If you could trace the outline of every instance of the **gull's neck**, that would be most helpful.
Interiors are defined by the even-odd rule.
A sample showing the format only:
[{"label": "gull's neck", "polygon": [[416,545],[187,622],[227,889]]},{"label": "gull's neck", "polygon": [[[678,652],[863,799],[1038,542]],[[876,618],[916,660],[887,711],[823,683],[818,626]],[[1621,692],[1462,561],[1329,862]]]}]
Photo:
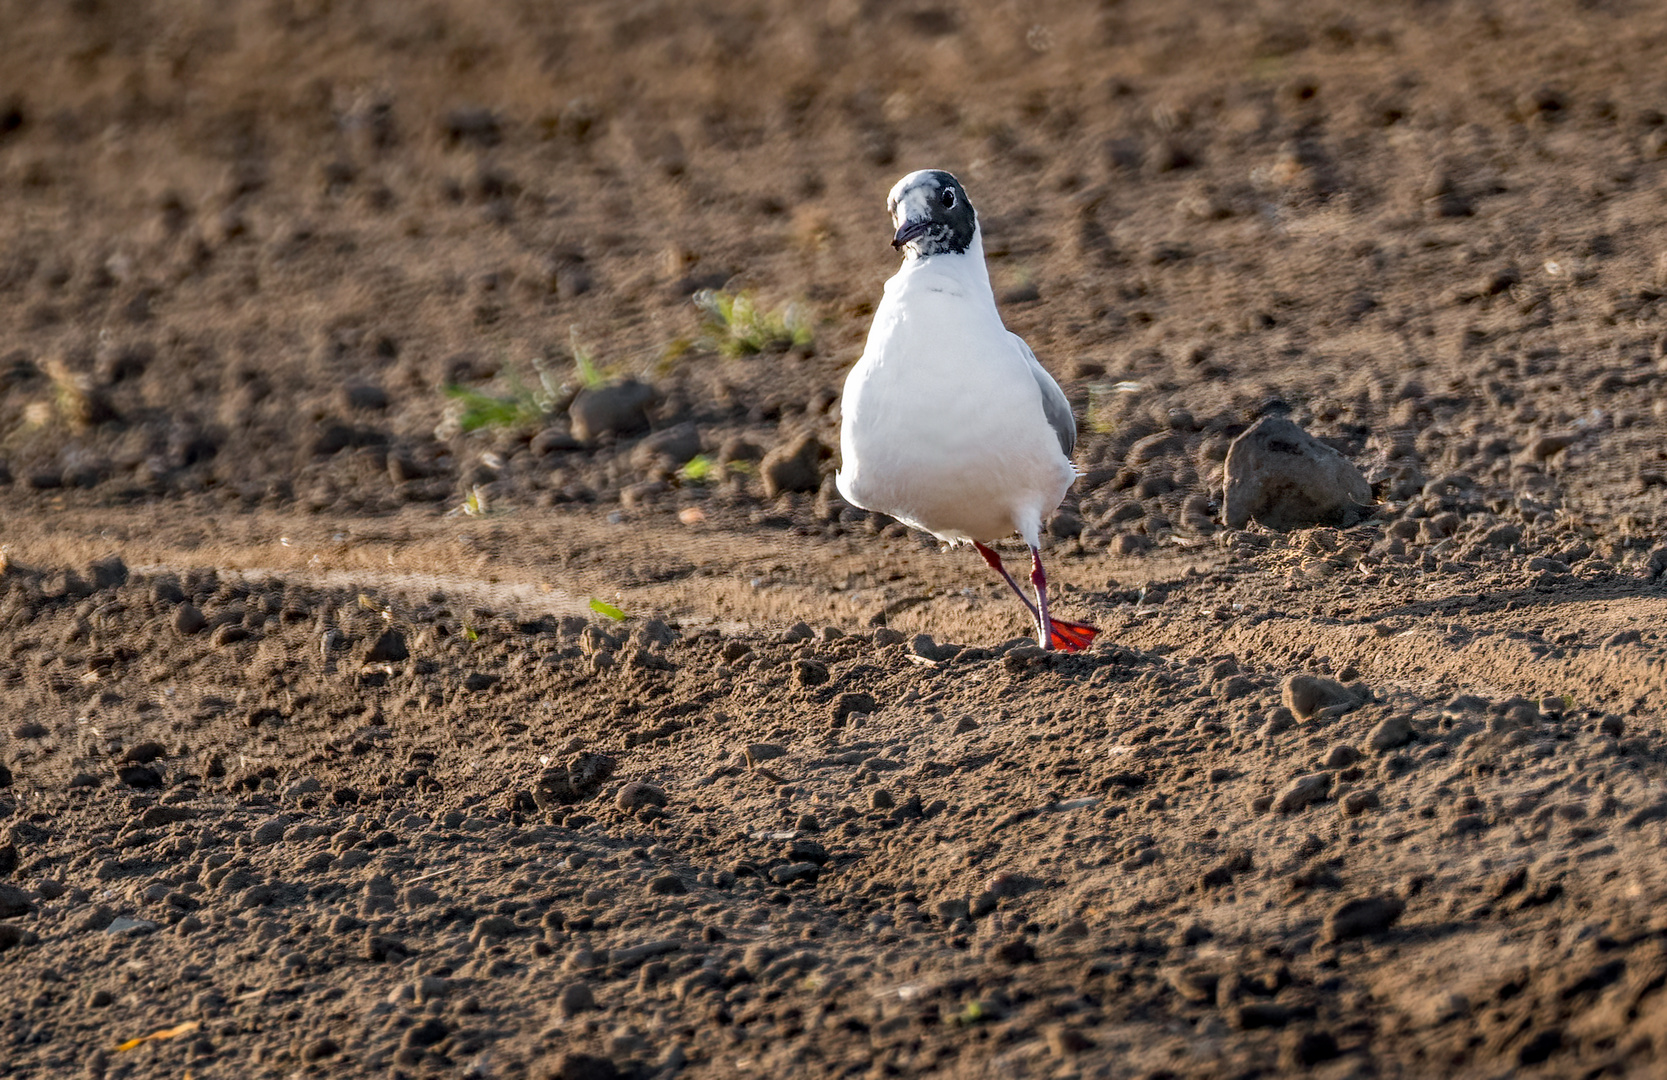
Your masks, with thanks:
[{"label": "gull's neck", "polygon": [[911,247],[899,272],[911,276],[918,273],[940,273],[950,277],[967,289],[969,296],[988,298],[993,307],[994,301],[982,239],[981,227],[975,226],[972,241],[964,252],[944,252],[927,255],[918,254]]}]

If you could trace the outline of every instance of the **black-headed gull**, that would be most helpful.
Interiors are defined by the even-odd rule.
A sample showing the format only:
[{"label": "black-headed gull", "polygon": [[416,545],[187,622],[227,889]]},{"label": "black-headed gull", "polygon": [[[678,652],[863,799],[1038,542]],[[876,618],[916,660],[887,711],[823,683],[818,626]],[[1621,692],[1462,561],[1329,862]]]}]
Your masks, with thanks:
[{"label": "black-headed gull", "polygon": [[[847,378],[842,399],[841,468],[836,479],[841,496],[857,507],[890,516],[952,544],[970,542],[1024,602],[1037,623],[1039,645],[1073,651],[1085,648],[1099,631],[1095,627],[1051,618],[1039,548],[1043,520],[1059,505],[1078,472],[1070,458],[1077,437],[1067,397],[1021,338],[1004,328],[991,288],[977,216],[961,184],[948,171],[924,170],[906,175],[889,193],[888,207],[896,230],[892,244],[906,253],[900,271],[887,282],[862,356]],[[986,542],[1017,533],[1030,546],[1036,603],[1032,604]]]}]

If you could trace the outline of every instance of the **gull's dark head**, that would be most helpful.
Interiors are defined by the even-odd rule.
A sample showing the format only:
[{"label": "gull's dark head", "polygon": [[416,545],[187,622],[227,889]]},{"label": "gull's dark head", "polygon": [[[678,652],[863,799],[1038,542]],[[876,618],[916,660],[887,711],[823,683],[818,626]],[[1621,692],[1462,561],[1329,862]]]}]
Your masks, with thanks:
[{"label": "gull's dark head", "polygon": [[950,173],[940,170],[921,170],[907,175],[896,184],[888,196],[888,207],[896,232],[892,242],[894,247],[919,256],[966,252],[973,243],[977,229],[976,213],[960,182]]}]

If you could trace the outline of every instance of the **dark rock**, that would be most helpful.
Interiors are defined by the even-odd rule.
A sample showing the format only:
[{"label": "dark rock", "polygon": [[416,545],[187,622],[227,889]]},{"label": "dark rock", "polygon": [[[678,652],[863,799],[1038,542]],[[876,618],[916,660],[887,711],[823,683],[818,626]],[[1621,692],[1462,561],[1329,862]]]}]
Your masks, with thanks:
[{"label": "dark rock", "polygon": [[1299,1034],[1283,1047],[1282,1058],[1287,1068],[1307,1069],[1322,1062],[1334,1059],[1341,1053],[1334,1036],[1325,1031],[1310,1031]]},{"label": "dark rock", "polygon": [[653,387],[633,379],[627,379],[607,386],[583,389],[574,399],[568,411],[573,437],[585,445],[593,444],[606,435],[625,436],[647,430],[649,424],[648,409],[656,396]]},{"label": "dark rock", "polygon": [[658,466],[669,469],[675,469],[701,453],[702,446],[700,434],[693,423],[683,423],[645,437],[632,449],[631,460],[633,465],[639,469],[648,469]]},{"label": "dark rock", "polygon": [[542,457],[553,453],[574,451],[580,449],[582,445],[567,426],[556,425],[544,429],[530,439],[529,448],[534,455]]},{"label": "dark rock", "polygon": [[1404,903],[1397,898],[1385,896],[1372,896],[1344,901],[1327,916],[1325,927],[1327,939],[1340,941],[1379,934],[1386,930],[1398,920],[1404,909]]},{"label": "dark rock", "polygon": [[449,1032],[447,1025],[437,1018],[430,1018],[407,1029],[402,1040],[403,1045],[424,1048],[434,1045],[445,1039]]},{"label": "dark rock", "polygon": [[650,880],[648,887],[651,894],[660,896],[679,895],[687,893],[687,888],[679,877],[674,874],[663,874]]},{"label": "dark rock", "polygon": [[29,893],[16,886],[8,884],[0,884],[0,918],[9,918],[27,914],[33,910],[34,905]]},{"label": "dark rock", "polygon": [[1372,507],[1371,487],[1358,468],[1343,455],[1283,417],[1266,416],[1233,441],[1225,461],[1224,520],[1230,528],[1241,529],[1252,520],[1280,531],[1317,525],[1346,527],[1360,521]]},{"label": "dark rock", "polygon": [[810,492],[818,490],[821,484],[821,462],[828,452],[819,439],[809,433],[776,448],[766,455],[760,467],[765,495],[772,498],[784,492]]},{"label": "dark rock", "polygon": [[390,627],[382,633],[366,652],[364,658],[367,663],[387,663],[403,661],[409,658],[409,653],[403,632]]},{"label": "dark rock", "polygon": [[198,633],[207,625],[207,621],[203,613],[193,603],[186,602],[181,604],[175,609],[173,624],[175,631],[182,636],[189,636]]},{"label": "dark rock", "polygon": [[124,561],[118,555],[111,555],[104,558],[96,560],[89,565],[85,576],[96,590],[116,588],[127,583],[130,571]]},{"label": "dark rock", "polygon": [[163,779],[158,770],[147,765],[128,764],[117,767],[116,773],[120,782],[132,788],[144,790],[156,789],[163,786]]},{"label": "dark rock", "polygon": [[654,785],[641,781],[633,781],[624,785],[619,791],[616,797],[616,805],[621,811],[632,812],[649,805],[660,807],[666,806],[668,801],[664,791]]},{"label": "dark rock", "polygon": [[621,1074],[614,1062],[606,1058],[578,1052],[567,1052],[558,1059],[541,1063],[534,1073],[536,1080],[621,1080]]},{"label": "dark rock", "polygon": [[121,762],[144,765],[166,756],[166,751],[162,743],[152,740],[147,740],[136,744],[129,748],[121,757]]},{"label": "dark rock", "polygon": [[389,396],[383,388],[374,384],[358,383],[350,383],[343,389],[344,401],[348,407],[355,410],[378,412],[386,410],[389,405]]},{"label": "dark rock", "polygon": [[1303,775],[1293,781],[1289,787],[1279,795],[1274,804],[1274,809],[1280,813],[1295,813],[1315,803],[1322,802],[1329,797],[1332,784],[1332,774],[1324,772]]}]

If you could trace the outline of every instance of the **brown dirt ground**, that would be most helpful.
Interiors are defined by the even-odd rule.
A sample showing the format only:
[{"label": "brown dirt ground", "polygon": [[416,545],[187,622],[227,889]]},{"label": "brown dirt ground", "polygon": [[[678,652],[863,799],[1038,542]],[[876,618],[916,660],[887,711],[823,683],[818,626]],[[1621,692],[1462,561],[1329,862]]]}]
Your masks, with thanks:
[{"label": "brown dirt ground", "polygon": [[[1656,1076],[1667,1050],[1667,600],[1660,543],[1667,520],[1667,11],[1646,2],[1205,3],[494,3],[290,0],[201,4],[4,1],[0,17],[0,1077],[1221,1077]],[[1048,659],[1014,647],[1023,614],[978,562],[841,504],[829,488],[765,495],[757,456],[806,436],[836,446],[837,391],[892,267],[882,198],[902,172],[930,165],[957,171],[980,206],[1002,307],[1079,407],[1085,477],[1050,530],[1058,611],[1105,628],[1091,653]],[[1282,533],[1219,526],[1221,463],[1230,437],[1280,407],[1363,466],[1383,503],[1363,526]],[[526,424],[462,433],[448,383],[500,395],[572,376],[575,338],[607,372],[653,383],[655,429],[693,424],[706,476],[624,434],[572,450],[560,388]],[[702,341],[691,293],[719,285],[811,313],[812,345],[727,358]],[[1292,716],[1291,678],[1334,676],[1330,707]]]}]

